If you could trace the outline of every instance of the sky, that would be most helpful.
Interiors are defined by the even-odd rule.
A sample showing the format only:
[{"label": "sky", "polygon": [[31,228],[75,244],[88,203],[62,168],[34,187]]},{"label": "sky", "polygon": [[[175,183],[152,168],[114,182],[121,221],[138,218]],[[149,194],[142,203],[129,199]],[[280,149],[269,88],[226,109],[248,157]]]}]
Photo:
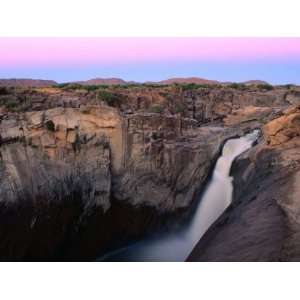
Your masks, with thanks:
[{"label": "sky", "polygon": [[116,77],[140,82],[149,81],[157,81],[175,77],[196,77],[224,81],[244,81],[254,79],[264,80],[274,84],[284,84],[289,83],[300,84],[300,38],[0,38],[0,78],[21,78],[50,79],[62,82],[100,78]]}]

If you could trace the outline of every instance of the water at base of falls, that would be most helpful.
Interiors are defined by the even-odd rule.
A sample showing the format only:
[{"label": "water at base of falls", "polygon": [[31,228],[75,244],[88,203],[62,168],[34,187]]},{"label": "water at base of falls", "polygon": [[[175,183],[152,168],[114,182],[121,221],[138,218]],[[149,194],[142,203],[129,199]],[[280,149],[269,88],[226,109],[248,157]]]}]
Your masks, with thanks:
[{"label": "water at base of falls", "polygon": [[211,180],[208,184],[199,202],[199,204],[190,222],[183,228],[176,232],[167,233],[140,241],[125,248],[119,249],[104,256],[98,259],[101,261],[184,261],[197,243],[207,230],[214,222],[225,210],[230,204],[232,200],[232,191],[233,193],[232,179],[229,175],[231,166],[235,158],[251,147],[258,137],[259,131],[256,130],[240,138],[236,138],[228,140],[223,147],[222,154],[217,161]]}]

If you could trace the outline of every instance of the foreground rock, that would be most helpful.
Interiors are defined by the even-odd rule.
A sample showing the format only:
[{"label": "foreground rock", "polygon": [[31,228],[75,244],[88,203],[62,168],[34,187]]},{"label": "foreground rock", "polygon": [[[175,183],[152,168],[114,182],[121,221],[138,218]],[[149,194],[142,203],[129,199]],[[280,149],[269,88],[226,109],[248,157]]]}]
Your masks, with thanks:
[{"label": "foreground rock", "polygon": [[268,123],[264,128],[264,139],[255,147],[238,159],[234,165],[232,171],[235,177],[234,184],[235,190],[233,204],[208,231],[195,248],[187,260],[192,261],[300,261],[300,221],[299,217],[300,207],[299,181],[300,169],[300,125],[299,121],[300,113],[300,106],[287,109],[282,116]]}]

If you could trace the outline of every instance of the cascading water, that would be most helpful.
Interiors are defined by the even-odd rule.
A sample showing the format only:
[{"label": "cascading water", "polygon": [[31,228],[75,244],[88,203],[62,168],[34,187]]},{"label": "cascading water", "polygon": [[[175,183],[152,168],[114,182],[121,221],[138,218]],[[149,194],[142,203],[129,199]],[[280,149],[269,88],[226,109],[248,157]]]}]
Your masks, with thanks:
[{"label": "cascading water", "polygon": [[119,249],[106,255],[99,259],[103,261],[184,261],[197,243],[207,230],[214,222],[225,210],[231,204],[233,188],[232,181],[233,178],[229,176],[231,166],[235,158],[251,147],[258,137],[259,131],[256,130],[240,138],[236,138],[228,140],[223,147],[222,154],[216,164],[211,180],[208,184],[202,196],[196,211],[191,220],[185,227],[176,232],[167,233],[144,240],[125,248]]}]

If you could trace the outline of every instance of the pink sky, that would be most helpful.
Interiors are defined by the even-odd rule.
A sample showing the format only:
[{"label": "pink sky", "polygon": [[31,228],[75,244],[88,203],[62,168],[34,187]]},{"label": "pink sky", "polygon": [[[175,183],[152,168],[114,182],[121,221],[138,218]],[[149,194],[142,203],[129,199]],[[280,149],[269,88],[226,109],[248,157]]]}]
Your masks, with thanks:
[{"label": "pink sky", "polygon": [[287,60],[300,59],[300,38],[0,38],[0,67],[4,67],[49,66],[57,65],[74,66],[100,64],[104,65],[125,63],[126,64],[167,60],[172,61],[232,61],[275,60]]}]

